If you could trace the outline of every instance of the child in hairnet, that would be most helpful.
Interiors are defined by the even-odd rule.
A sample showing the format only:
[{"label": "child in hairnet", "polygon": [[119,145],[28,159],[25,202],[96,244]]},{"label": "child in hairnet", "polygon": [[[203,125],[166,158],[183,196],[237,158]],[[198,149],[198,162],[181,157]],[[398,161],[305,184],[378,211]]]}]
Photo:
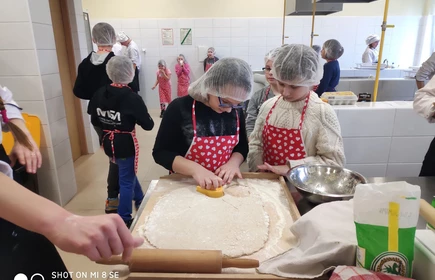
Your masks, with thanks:
[{"label": "child in hairnet", "polygon": [[265,55],[265,66],[263,69],[264,73],[269,85],[258,91],[254,93],[251,99],[247,101],[246,120],[246,127],[248,138],[254,129],[255,123],[261,106],[265,101],[274,97],[280,94],[278,83],[271,73],[272,65],[275,57],[278,52],[279,48],[275,48]]},{"label": "child in hairnet", "polygon": [[159,93],[160,105],[161,111],[160,118],[162,118],[164,113],[165,113],[167,107],[171,101],[172,99],[171,86],[171,82],[170,80],[171,76],[171,72],[169,68],[167,68],[166,63],[164,60],[159,60],[158,63],[158,69],[156,73],[157,77],[157,79],[152,89],[153,91],[159,84]]},{"label": "child in hairnet", "polygon": [[232,181],[235,175],[241,178],[240,167],[248,154],[248,144],[241,103],[250,98],[253,84],[253,72],[245,61],[235,58],[225,58],[216,62],[212,68],[189,87],[189,95],[174,100],[169,106],[162,120],[153,149],[153,157],[156,162],[171,171],[185,175],[192,176],[201,187],[209,189],[216,188]]},{"label": "child in hairnet", "polygon": [[148,113],[147,108],[142,98],[136,93],[132,91],[128,85],[133,80],[135,72],[132,61],[127,56],[115,56],[107,63],[107,73],[112,81],[112,83],[101,88],[95,93],[89,104],[88,112],[91,116],[91,120],[93,125],[100,128],[103,132],[102,140],[105,153],[119,167],[120,202],[118,208],[118,213],[127,225],[130,226],[132,219],[132,200],[135,201],[136,208],[138,208],[144,196],[139,182],[136,176],[138,166],[139,146],[135,132],[135,125],[138,124],[145,130],[152,130],[154,123],[152,119]]},{"label": "child in hairnet", "polygon": [[287,174],[290,169],[301,164],[310,163],[343,166],[345,161],[343,144],[340,127],[336,113],[330,105],[321,101],[315,92],[311,91],[312,86],[318,84],[320,79],[319,70],[319,56],[313,49],[307,46],[298,44],[292,44],[280,48],[272,66],[272,74],[278,82],[281,89],[281,95],[273,98],[265,102],[260,109],[254,130],[250,136],[248,162],[250,171],[269,171],[283,175]]},{"label": "child in hairnet", "polygon": [[177,95],[178,97],[182,97],[187,95],[190,82],[190,67],[184,55],[180,54],[177,59],[177,63],[175,66],[175,70],[178,78]]},{"label": "child in hairnet", "polygon": [[325,92],[335,92],[340,78],[340,68],[338,60],[344,53],[344,49],[340,43],[336,39],[332,39],[326,41],[323,46],[321,53],[322,58],[328,62],[323,65],[323,77],[320,82],[320,83],[315,91],[319,97]]},{"label": "child in hairnet", "polygon": [[219,58],[215,56],[215,48],[213,47],[209,47],[207,51],[207,56],[204,60],[204,72],[207,72],[213,65],[215,63],[219,60]]}]

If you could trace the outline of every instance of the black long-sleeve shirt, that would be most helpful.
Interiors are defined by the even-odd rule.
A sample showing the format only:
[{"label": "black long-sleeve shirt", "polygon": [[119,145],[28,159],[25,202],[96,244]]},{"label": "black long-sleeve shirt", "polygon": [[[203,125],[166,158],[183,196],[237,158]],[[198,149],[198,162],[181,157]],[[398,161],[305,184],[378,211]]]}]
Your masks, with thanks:
[{"label": "black long-sleeve shirt", "polygon": [[216,63],[219,59],[219,58],[215,56],[214,58],[208,58],[210,57],[205,58],[203,63],[204,71],[205,73],[206,71],[206,66],[208,63],[212,64]]},{"label": "black long-sleeve shirt", "polygon": [[[153,150],[154,161],[167,169],[172,170],[173,162],[176,156],[185,156],[192,142],[194,134],[193,132],[192,111],[193,99],[190,95],[173,100],[167,108],[161,123],[156,139]],[[201,102],[196,101],[195,109],[197,128],[197,137],[236,135],[237,121],[235,109],[228,113],[218,113],[213,110]],[[240,133],[239,138],[239,142],[233,150],[233,153],[239,152],[245,159],[248,153],[248,143],[243,113],[242,109],[237,109],[239,116]]]},{"label": "black long-sleeve shirt", "polygon": [[[93,125],[104,130],[117,130],[125,132],[130,132],[134,130],[136,124],[140,125],[145,130],[152,130],[154,126],[153,120],[149,114],[146,106],[142,98],[128,87],[119,88],[108,85],[98,90],[94,95],[89,104],[87,113],[91,115],[91,121]],[[118,133],[114,135],[115,158],[127,158],[135,155],[134,142],[131,134],[122,134]],[[112,153],[111,142],[108,136],[104,137],[103,145],[106,155],[112,158]],[[103,135],[107,134],[103,131]]]},{"label": "black long-sleeve shirt", "polygon": [[[113,52],[110,52],[105,59],[103,63],[96,65],[92,63],[91,59],[93,52],[91,52],[80,64],[78,68],[77,75],[73,90],[75,96],[81,99],[87,100],[91,100],[95,92],[103,86],[111,84],[112,82],[109,78],[106,71],[106,66],[108,62],[111,58],[115,56]],[[138,82],[134,79],[129,85],[134,92],[138,92],[139,88]],[[135,78],[138,73],[137,68],[135,72]]]},{"label": "black long-sleeve shirt", "polygon": [[338,85],[340,78],[340,69],[339,62],[336,60],[332,61],[331,61],[324,64],[324,68],[323,77],[320,82],[317,89],[316,88],[316,93],[320,96],[325,92],[334,92],[336,91],[335,87]]}]

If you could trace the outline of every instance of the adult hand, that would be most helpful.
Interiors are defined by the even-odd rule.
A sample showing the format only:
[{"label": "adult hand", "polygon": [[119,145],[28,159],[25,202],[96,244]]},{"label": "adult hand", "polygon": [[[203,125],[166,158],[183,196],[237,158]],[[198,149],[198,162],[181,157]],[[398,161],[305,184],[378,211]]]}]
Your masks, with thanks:
[{"label": "adult hand", "polygon": [[157,87],[155,86],[153,86],[152,89],[153,90]]},{"label": "adult hand", "polygon": [[62,221],[57,221],[44,235],[54,244],[61,249],[68,252],[84,255],[88,257],[91,261],[96,261],[102,259],[107,259],[114,255],[118,255],[122,253],[122,257],[125,262],[130,259],[133,249],[141,245],[144,240],[138,237],[133,237],[131,233],[121,218],[116,214],[108,214],[110,215],[90,216],[86,217],[82,216],[71,215]]},{"label": "adult hand", "polygon": [[33,139],[29,135],[29,140],[33,148],[32,151],[27,148],[16,141],[9,156],[11,163],[12,168],[15,165],[17,160],[22,165],[26,167],[27,173],[36,173],[37,169],[41,167],[42,163],[42,157],[39,149]]},{"label": "adult hand", "polygon": [[193,177],[199,185],[201,187],[205,189],[214,189],[219,187],[223,185],[223,180],[212,172],[208,170],[201,166],[202,167],[198,167],[193,176]]},{"label": "adult hand", "polygon": [[222,178],[224,184],[228,184],[232,182],[232,181],[235,175],[239,178],[243,178],[242,177],[240,169],[240,166],[234,163],[228,162],[227,163],[223,165],[215,171],[215,174],[221,178]]},{"label": "adult hand", "polygon": [[288,173],[290,169],[288,165],[283,165],[273,166],[267,163],[265,163],[262,165],[257,166],[260,171],[269,171],[279,175],[284,176]]}]

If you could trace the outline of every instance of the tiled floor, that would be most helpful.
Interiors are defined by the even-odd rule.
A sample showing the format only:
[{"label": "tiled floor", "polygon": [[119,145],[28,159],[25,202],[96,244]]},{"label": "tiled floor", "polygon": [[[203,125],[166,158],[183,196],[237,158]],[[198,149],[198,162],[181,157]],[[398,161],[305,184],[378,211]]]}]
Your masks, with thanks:
[{"label": "tiled floor", "polygon": [[[106,179],[108,170],[108,158],[101,149],[98,153],[91,155],[83,156],[74,163],[78,190],[77,195],[66,205],[66,209],[78,215],[97,215],[104,214],[104,204],[107,193]],[[148,132],[138,128],[137,134],[140,145],[140,152],[138,178],[145,193],[151,180],[160,178],[160,176],[167,175],[167,171],[163,168],[155,163],[152,157],[152,149],[154,142],[160,123],[159,112],[154,109],[151,114],[155,122],[155,126],[153,130]],[[101,265],[95,264],[85,257],[60,251],[60,253],[69,271],[73,273],[73,279],[91,279],[90,273],[95,271],[95,275],[99,275],[99,278],[92,277],[92,279],[107,279],[102,277],[103,273],[109,271],[108,267]],[[85,277],[85,273],[89,274]]]}]

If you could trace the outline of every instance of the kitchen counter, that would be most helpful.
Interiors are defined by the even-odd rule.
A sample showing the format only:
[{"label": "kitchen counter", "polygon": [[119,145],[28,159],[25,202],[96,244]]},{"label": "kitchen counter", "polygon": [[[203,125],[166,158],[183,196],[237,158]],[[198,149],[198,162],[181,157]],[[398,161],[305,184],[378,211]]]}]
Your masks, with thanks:
[{"label": "kitchen counter", "polygon": [[360,173],[366,177],[418,177],[424,157],[431,142],[435,135],[435,124],[430,124],[413,110],[413,105],[411,101],[390,101],[388,102],[361,102],[354,105],[332,106],[337,114],[341,129],[346,159],[345,167]]},{"label": "kitchen counter", "polygon": [[[432,199],[435,195],[435,177],[375,177],[371,178],[367,178],[368,183],[380,183],[401,181],[405,181],[411,184],[420,186],[421,190],[421,198],[425,200],[429,203],[431,203]],[[301,215],[304,215],[312,209],[317,206],[304,198],[302,198],[298,195],[294,195],[294,199],[296,196],[297,200],[296,203],[298,208]],[[417,229],[426,229],[426,222],[420,215],[417,227]],[[293,194],[298,191],[287,182],[287,184]]]}]

